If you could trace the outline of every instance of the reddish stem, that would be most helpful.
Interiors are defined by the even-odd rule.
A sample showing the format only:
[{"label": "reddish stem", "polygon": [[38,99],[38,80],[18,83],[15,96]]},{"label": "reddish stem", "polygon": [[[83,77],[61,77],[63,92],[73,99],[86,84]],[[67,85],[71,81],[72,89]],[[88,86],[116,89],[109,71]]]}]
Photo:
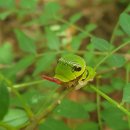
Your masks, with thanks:
[{"label": "reddish stem", "polygon": [[62,82],[58,79],[44,75],[42,75],[42,78],[49,81],[54,82],[57,84],[60,84],[60,86]]}]

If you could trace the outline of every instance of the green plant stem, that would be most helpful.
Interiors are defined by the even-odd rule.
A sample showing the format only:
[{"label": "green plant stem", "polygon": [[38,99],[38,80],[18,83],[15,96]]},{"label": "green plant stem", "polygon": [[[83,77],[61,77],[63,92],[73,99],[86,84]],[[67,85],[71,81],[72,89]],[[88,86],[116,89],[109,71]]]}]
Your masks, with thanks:
[{"label": "green plant stem", "polygon": [[108,58],[114,53],[119,50],[125,46],[130,43],[130,41],[128,41],[124,43],[117,47],[117,48],[110,52],[100,61],[99,62],[95,67],[95,70]]},{"label": "green plant stem", "polygon": [[94,86],[90,86],[91,89],[100,95],[109,102],[113,105],[115,106],[127,115],[130,116],[130,112],[121,105],[114,100],[112,99],[104,93],[95,87]]},{"label": "green plant stem", "polygon": [[[100,109],[101,101],[100,96],[98,92],[96,96],[97,102],[97,109],[98,121],[100,130],[103,130],[102,127],[101,114],[101,109],[100,111],[101,107]],[[97,77],[96,82],[96,86],[98,90],[99,88],[99,79]]]},{"label": "green plant stem", "polygon": [[25,83],[13,85],[14,88],[22,88],[26,86],[29,86],[39,84],[45,81],[43,80],[38,80],[36,81]]}]

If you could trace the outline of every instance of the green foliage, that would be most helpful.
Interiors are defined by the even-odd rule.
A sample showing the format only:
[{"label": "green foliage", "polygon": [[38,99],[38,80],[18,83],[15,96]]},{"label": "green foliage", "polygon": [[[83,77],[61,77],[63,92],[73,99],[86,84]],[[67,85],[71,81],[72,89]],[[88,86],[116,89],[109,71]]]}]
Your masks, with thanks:
[{"label": "green foliage", "polygon": [[56,54],[52,53],[46,53],[39,59],[38,60],[36,64],[36,67],[33,74],[36,75],[40,73],[41,72],[45,71],[50,68],[52,64],[55,60],[56,58]]},{"label": "green foliage", "polygon": [[75,129],[77,130],[98,130],[98,124],[93,122],[88,122],[83,124],[82,124]]},{"label": "green foliage", "polygon": [[113,55],[109,57],[107,61],[110,66],[113,67],[121,67],[125,64],[126,60],[125,60],[124,56],[117,54],[113,54]]},{"label": "green foliage", "polygon": [[97,37],[93,37],[91,40],[92,44],[93,44],[94,48],[100,51],[111,51],[113,47],[109,42],[103,39]]},{"label": "green foliage", "polygon": [[7,85],[5,81],[0,81],[0,120],[2,120],[5,115],[8,111],[9,105],[9,93],[7,87]]},{"label": "green foliage", "polygon": [[87,112],[85,111],[84,107],[79,104],[69,100],[63,100],[60,105],[59,105],[55,111],[56,113],[57,114],[67,118],[88,118],[89,116]]},{"label": "green foliage", "polygon": [[130,16],[126,13],[122,13],[120,16],[120,20],[119,21],[120,25],[125,32],[129,35],[130,35],[130,29],[129,31],[130,26],[129,22],[130,24]]},{"label": "green foliage", "polygon": [[66,130],[70,130],[62,121],[51,119],[47,119],[44,123],[40,125],[39,130],[44,130],[42,129],[49,130],[60,130],[58,129]]},{"label": "green foliage", "polygon": [[129,83],[125,85],[123,89],[123,97],[122,101],[125,102],[130,103],[130,93],[129,95],[130,87],[130,83]]},{"label": "green foliage", "polygon": [[[74,0],[69,0],[61,2],[60,0],[48,1],[44,2],[41,0],[0,0],[0,130],[10,129],[8,130],[24,129],[27,127],[28,130],[34,129],[45,130],[98,130],[110,129],[115,130],[126,130],[130,129],[130,109],[129,105],[130,101],[130,68],[129,64],[130,56],[130,6],[127,0],[120,0],[116,2],[105,0],[96,1],[94,5],[84,0],[80,4]],[[85,65],[93,67],[96,74],[94,81],[88,83],[85,87],[71,93],[71,89],[75,89],[75,85],[79,80],[77,75],[73,72],[71,73],[76,82],[70,81],[70,86],[72,82],[74,86],[73,88],[69,88],[66,83],[59,84],[41,79],[41,75],[54,76],[56,71],[56,67],[59,63],[58,59],[65,54],[75,54],[81,56],[85,62]],[[101,5],[108,7],[108,1],[111,7],[116,7],[116,14],[120,13],[119,18],[116,15],[112,20],[109,14],[114,14],[113,10],[102,8],[99,12],[97,7]],[[62,72],[66,73],[67,63],[62,66]],[[85,78],[87,78],[90,72],[86,70],[85,73]],[[91,14],[96,10],[97,12],[91,18]],[[66,74],[67,79],[70,79],[70,75]],[[121,12],[127,4],[128,5],[123,12]],[[70,94],[67,98],[65,97],[68,93]],[[70,70],[73,68],[68,66]],[[83,8],[87,6],[88,8]]]},{"label": "green foliage", "polygon": [[13,58],[12,47],[11,43],[4,43],[0,48],[0,64],[10,64],[12,62]]},{"label": "green foliage", "polygon": [[16,31],[15,29],[15,32],[18,42],[20,49],[26,52],[32,53],[35,54],[36,52],[36,47],[34,42],[36,41],[30,38],[21,31],[17,29]]},{"label": "green foliage", "polygon": [[17,127],[27,122],[28,118],[27,115],[23,110],[19,109],[10,109],[5,117],[4,117],[3,121],[9,124],[10,125]]},{"label": "green foliage", "polygon": [[105,108],[106,109],[102,111],[102,117],[106,124],[111,128],[115,130],[121,130],[128,129],[128,124],[123,118],[124,114],[114,107],[113,108],[110,104],[106,103],[104,106]]}]

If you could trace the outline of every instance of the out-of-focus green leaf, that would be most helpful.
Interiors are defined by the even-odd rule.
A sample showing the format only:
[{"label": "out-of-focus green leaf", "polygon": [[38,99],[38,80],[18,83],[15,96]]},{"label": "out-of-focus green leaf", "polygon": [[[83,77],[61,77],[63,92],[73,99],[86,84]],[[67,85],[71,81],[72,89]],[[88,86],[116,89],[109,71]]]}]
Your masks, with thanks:
[{"label": "out-of-focus green leaf", "polygon": [[114,88],[116,90],[122,90],[123,86],[124,88],[125,82],[122,78],[117,78],[115,77],[111,79],[111,84],[112,88]]},{"label": "out-of-focus green leaf", "polygon": [[7,84],[2,80],[1,82],[0,80],[0,120],[2,120],[8,111],[9,103],[9,93],[7,88]]},{"label": "out-of-focus green leaf", "polygon": [[58,13],[61,8],[59,4],[55,2],[47,2],[44,7],[43,13],[42,14],[39,18],[38,20],[39,22],[40,23],[44,25],[45,25],[49,23],[53,21],[51,20],[55,20],[56,16],[57,18],[60,17],[60,13],[59,15]]},{"label": "out-of-focus green leaf", "polygon": [[36,66],[36,67],[33,74],[34,76],[40,73],[40,72],[47,71],[50,67],[52,63],[56,60],[56,54],[52,53],[46,53],[37,61]]},{"label": "out-of-focus green leaf", "polygon": [[27,123],[25,122],[29,119],[28,118],[26,114],[23,110],[17,109],[10,109],[7,114],[4,118],[3,121],[13,126],[17,126],[16,127],[21,125],[25,123]]},{"label": "out-of-focus green leaf", "polygon": [[7,9],[12,8],[16,7],[15,6],[15,1],[13,0],[6,0],[6,3],[5,0],[0,0],[0,7],[3,8],[9,8]]},{"label": "out-of-focus green leaf", "polygon": [[68,118],[88,118],[89,116],[89,115],[84,108],[84,107],[77,103],[69,100],[63,100],[60,105],[56,108],[55,113],[61,116]]},{"label": "out-of-focus green leaf", "polygon": [[5,43],[1,46],[0,47],[0,64],[10,64],[12,62],[13,58],[12,47],[11,43],[7,43],[9,42]]},{"label": "out-of-focus green leaf", "polygon": [[129,94],[130,90],[130,83],[129,83],[125,85],[123,89],[123,96],[122,100],[123,102],[127,102],[130,103],[130,92]]},{"label": "out-of-focus green leaf", "polygon": [[97,123],[92,122],[88,122],[83,124],[82,124],[77,127],[76,130],[98,130],[98,126],[99,127]]},{"label": "out-of-focus green leaf", "polygon": [[39,130],[70,130],[62,121],[51,119],[47,119],[44,123],[39,126]]},{"label": "out-of-focus green leaf", "polygon": [[72,15],[69,21],[71,22],[69,23],[74,23],[78,21],[82,16],[82,13],[77,13],[73,15]]},{"label": "out-of-focus green leaf", "polygon": [[30,1],[26,0],[20,0],[19,4],[22,8],[26,9],[25,8],[31,9],[35,9],[37,5],[38,0],[28,0]]},{"label": "out-of-focus green leaf", "polygon": [[88,24],[85,28],[86,31],[89,32],[90,32],[96,29],[97,25],[95,24]]},{"label": "out-of-focus green leaf", "polygon": [[18,44],[21,50],[23,50],[23,51],[31,53],[36,54],[36,51],[35,40],[32,39],[26,35],[25,34],[25,33],[17,29],[15,31],[16,37],[18,41]]},{"label": "out-of-focus green leaf", "polygon": [[113,46],[107,41],[103,39],[96,37],[92,37],[91,42],[94,46],[94,48],[100,51],[108,51],[112,50]]},{"label": "out-of-focus green leaf", "polygon": [[73,36],[71,43],[71,46],[73,50],[78,50],[81,44],[82,40],[83,39],[79,36]]},{"label": "out-of-focus green leaf", "polygon": [[124,57],[122,55],[116,54],[114,54],[108,58],[107,61],[108,64],[113,67],[122,67],[126,61]]},{"label": "out-of-focus green leaf", "polygon": [[114,130],[123,130],[128,129],[128,125],[127,121],[126,121],[122,118],[124,118],[124,113],[123,113],[118,109],[115,107],[114,107],[110,104],[106,103],[104,106],[103,104],[104,108],[104,109],[101,114],[103,119],[108,126],[109,127]]},{"label": "out-of-focus green leaf", "polygon": [[10,76],[15,75],[19,72],[24,70],[31,65],[34,61],[35,57],[32,55],[28,55],[30,56],[27,56],[22,59],[18,62],[11,68],[10,68],[8,73],[9,75]]},{"label": "out-of-focus green leaf", "polygon": [[46,32],[47,44],[48,48],[55,50],[59,50],[60,46],[60,42],[58,36],[56,36],[56,33],[52,31],[48,28],[46,28]]},{"label": "out-of-focus green leaf", "polygon": [[126,13],[122,13],[120,16],[119,23],[123,30],[129,35],[130,35],[130,15]]},{"label": "out-of-focus green leaf", "polygon": [[11,13],[11,11],[8,11],[0,13],[0,20],[5,20]]},{"label": "out-of-focus green leaf", "polygon": [[95,103],[91,101],[92,102],[87,102],[83,104],[85,105],[83,105],[85,110],[89,112],[91,112],[95,110],[96,108],[96,104]]}]

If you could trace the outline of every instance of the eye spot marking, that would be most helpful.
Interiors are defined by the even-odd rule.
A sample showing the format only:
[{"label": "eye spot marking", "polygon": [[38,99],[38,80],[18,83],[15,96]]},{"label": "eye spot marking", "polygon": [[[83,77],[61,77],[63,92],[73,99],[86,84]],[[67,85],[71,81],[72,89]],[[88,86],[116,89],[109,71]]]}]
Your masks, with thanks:
[{"label": "eye spot marking", "polygon": [[73,66],[73,70],[76,71],[81,71],[81,67],[79,66]]}]

